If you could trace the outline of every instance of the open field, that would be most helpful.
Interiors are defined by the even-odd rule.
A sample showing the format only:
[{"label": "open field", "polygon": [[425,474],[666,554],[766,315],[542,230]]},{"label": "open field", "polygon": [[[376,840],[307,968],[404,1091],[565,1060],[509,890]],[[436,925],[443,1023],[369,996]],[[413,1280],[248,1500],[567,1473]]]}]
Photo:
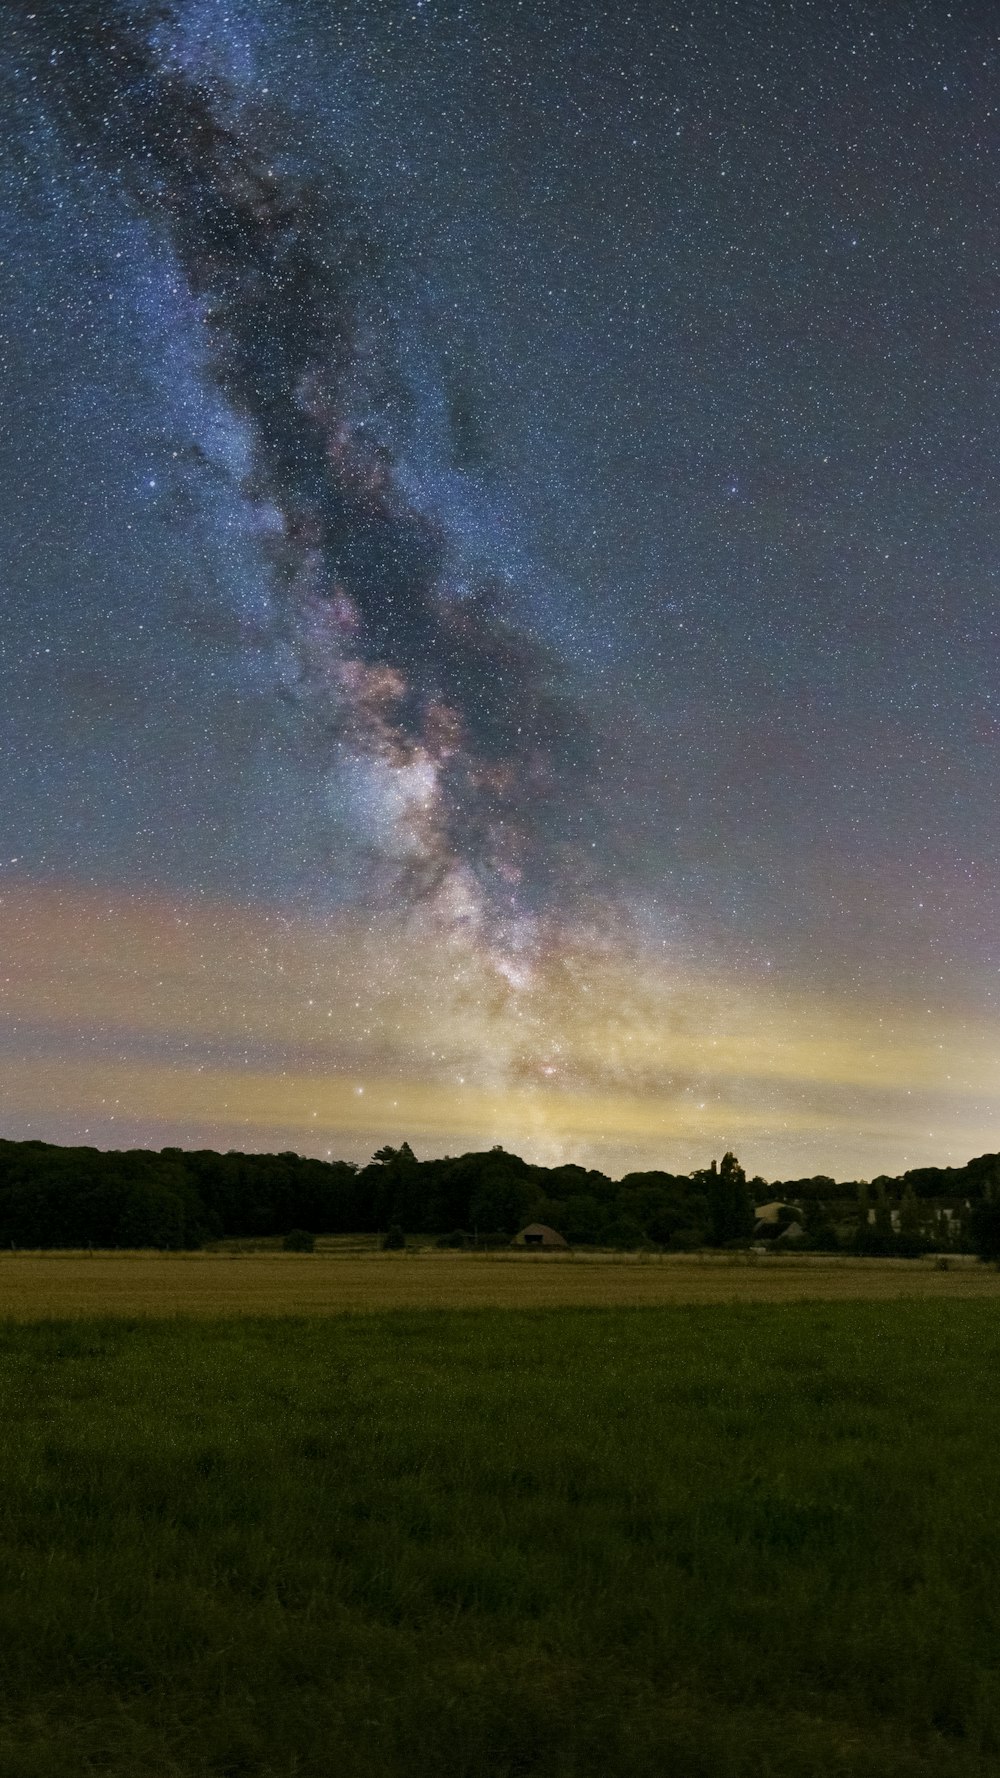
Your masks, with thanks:
[{"label": "open field", "polygon": [[284,1320],[143,1319],[0,1324],[0,1770],[6,1778],[414,1778],[983,1778],[1000,1764],[1000,1528],[995,1508],[1000,1422],[1000,1321],[994,1301],[898,1301],[501,1313],[407,1313]]},{"label": "open field", "polygon": [[951,1300],[972,1297],[1000,1298],[1000,1272],[969,1259],[954,1259],[942,1270],[930,1259],[913,1261],[811,1256],[680,1255],[676,1256],[491,1254],[477,1255],[424,1250],[401,1254],[356,1251],[346,1246],[306,1256],[269,1251],[237,1254],[87,1253],[0,1254],[0,1315],[25,1319],[82,1315],[207,1315],[315,1314],[419,1308],[525,1308],[635,1306],[744,1301],[834,1300],[911,1297]]}]

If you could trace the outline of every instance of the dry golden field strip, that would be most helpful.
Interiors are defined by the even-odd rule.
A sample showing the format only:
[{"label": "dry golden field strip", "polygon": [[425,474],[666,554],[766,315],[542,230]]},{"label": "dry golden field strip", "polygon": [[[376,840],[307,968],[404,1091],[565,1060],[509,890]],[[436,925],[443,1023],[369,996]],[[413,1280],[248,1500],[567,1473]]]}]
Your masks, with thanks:
[{"label": "dry golden field strip", "polygon": [[92,1315],[324,1315],[404,1309],[598,1307],[753,1301],[1000,1297],[1000,1271],[969,1260],[952,1261],[946,1270],[927,1260],[912,1261],[814,1257],[574,1255],[570,1256],[441,1253],[424,1251],[403,1254],[333,1253],[314,1254],[12,1253],[0,1256],[0,1317],[25,1320]]}]

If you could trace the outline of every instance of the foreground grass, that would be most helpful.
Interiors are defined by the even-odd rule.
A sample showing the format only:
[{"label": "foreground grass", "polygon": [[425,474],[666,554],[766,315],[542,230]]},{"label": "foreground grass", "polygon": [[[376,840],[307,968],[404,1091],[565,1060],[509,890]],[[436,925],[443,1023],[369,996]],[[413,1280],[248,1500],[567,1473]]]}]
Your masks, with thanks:
[{"label": "foreground grass", "polygon": [[81,1315],[307,1315],[406,1308],[538,1308],[580,1306],[648,1306],[680,1303],[917,1297],[951,1300],[990,1296],[1000,1307],[1000,1271],[962,1255],[942,1269],[932,1260],[872,1260],[845,1256],[716,1254],[646,1255],[581,1252],[572,1254],[404,1252],[362,1252],[333,1245],[308,1256],[262,1251],[254,1253],[0,1253],[0,1316],[34,1319]]},{"label": "foreground grass", "polygon": [[995,1771],[1000,1760],[1000,1542],[995,1505],[1000,1325],[993,1302],[913,1302],[531,1312],[409,1313],[301,1320],[116,1320],[0,1325],[0,1772],[7,1778],[102,1774],[109,1778],[303,1778],[314,1775],[528,1778],[958,1778]]}]

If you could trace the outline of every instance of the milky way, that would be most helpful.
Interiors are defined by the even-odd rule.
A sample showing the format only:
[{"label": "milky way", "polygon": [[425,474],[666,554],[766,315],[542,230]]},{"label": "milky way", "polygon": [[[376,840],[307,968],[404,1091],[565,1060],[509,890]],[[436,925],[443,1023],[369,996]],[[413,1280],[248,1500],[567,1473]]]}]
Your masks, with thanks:
[{"label": "milky way", "polygon": [[865,1172],[996,1148],[1000,968],[999,406],[995,379],[999,48],[993,7],[861,4],[607,7],[596,0],[397,0],[14,3],[0,58],[6,133],[0,161],[0,581],[0,933],[7,990],[1,1036],[9,1133],[263,1143],[352,1151],[408,1134],[438,1145],[484,1137],[614,1164],[701,1162],[705,1145],[740,1147],[752,1168]]},{"label": "milky way", "polygon": [[567,890],[584,869],[572,846],[582,820],[588,740],[582,713],[556,689],[557,663],[504,619],[491,586],[457,589],[449,579],[447,541],[438,523],[411,507],[396,481],[390,453],[352,415],[359,288],[367,246],[334,171],[320,181],[282,158],[279,120],[246,105],[220,80],[171,58],[161,39],[176,17],[171,9],[97,6],[24,8],[27,43],[46,72],[51,115],[79,155],[88,156],[122,185],[141,213],[164,230],[205,330],[205,371],[251,437],[251,461],[241,489],[261,514],[266,549],[299,665],[293,696],[303,705],[314,746],[332,762],[342,741],[402,775],[392,787],[407,840],[394,889],[418,895],[474,887],[489,901],[511,906]]}]

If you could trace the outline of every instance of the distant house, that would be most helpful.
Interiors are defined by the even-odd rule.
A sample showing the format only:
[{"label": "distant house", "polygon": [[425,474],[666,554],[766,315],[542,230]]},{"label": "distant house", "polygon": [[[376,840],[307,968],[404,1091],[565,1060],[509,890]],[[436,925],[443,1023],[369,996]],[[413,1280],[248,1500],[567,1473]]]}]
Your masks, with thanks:
[{"label": "distant house", "polygon": [[[802,1214],[780,1199],[757,1207],[753,1232],[755,1240],[764,1242],[782,1240],[789,1236],[793,1240],[802,1237],[803,1231],[797,1218]],[[797,1234],[790,1234],[793,1229]]]},{"label": "distant house", "polygon": [[521,1230],[513,1239],[511,1244],[523,1247],[535,1248],[564,1249],[568,1248],[568,1243],[562,1235],[547,1225],[533,1223]]},{"label": "distant house", "polygon": [[773,1246],[793,1245],[806,1238],[806,1232],[800,1222],[796,1220],[791,1222],[784,1228],[783,1232],[776,1237]]},{"label": "distant house", "polygon": [[782,1211],[790,1212],[794,1209],[782,1200],[776,1200],[757,1206],[755,1216],[757,1224],[778,1224]]}]

